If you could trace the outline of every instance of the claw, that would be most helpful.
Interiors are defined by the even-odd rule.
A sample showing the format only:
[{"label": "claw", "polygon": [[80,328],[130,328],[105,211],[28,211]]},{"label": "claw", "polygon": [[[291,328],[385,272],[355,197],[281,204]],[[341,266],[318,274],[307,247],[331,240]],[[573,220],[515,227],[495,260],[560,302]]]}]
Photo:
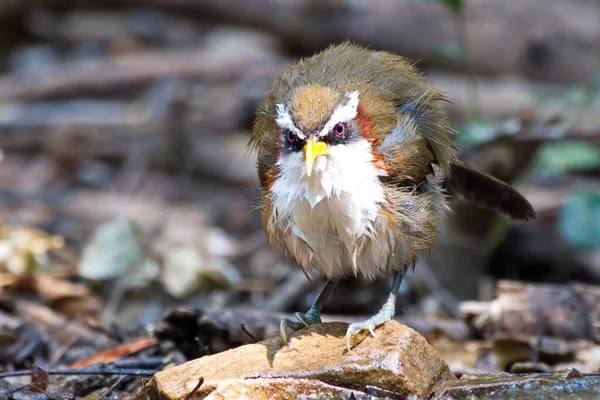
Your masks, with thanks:
[{"label": "claw", "polygon": [[354,323],[349,326],[347,331],[346,338],[348,351],[351,351],[351,340],[353,336],[359,333],[364,330],[368,330],[375,338],[376,336],[374,330],[375,325],[369,320],[361,323]]},{"label": "claw", "polygon": [[395,271],[392,286],[388,299],[377,313],[366,321],[363,322],[350,324],[347,331],[346,338],[348,351],[351,351],[351,342],[352,336],[361,331],[368,329],[371,334],[376,338],[375,329],[376,327],[392,319],[395,314],[396,295],[400,286],[406,270]]},{"label": "claw", "polygon": [[297,312],[295,315],[299,322],[293,321],[287,318],[283,318],[280,323],[280,335],[284,343],[287,344],[287,338],[286,327],[288,326],[295,331],[305,327],[312,325],[321,323],[320,313],[325,301],[337,284],[338,280],[328,280],[325,286],[322,290],[306,313]]},{"label": "claw", "polygon": [[351,341],[352,337],[363,330],[367,330],[376,338],[375,328],[393,318],[394,312],[393,308],[389,307],[383,307],[377,314],[370,318],[366,321],[357,323],[350,324],[347,331],[346,338],[348,351],[352,350],[351,349]]},{"label": "claw", "polygon": [[377,336],[374,329],[375,327],[371,324],[369,324],[368,328],[373,337],[377,338]]},{"label": "claw", "polygon": [[349,328],[346,335],[347,349],[349,353],[351,350],[351,339],[354,333],[351,333],[350,330],[350,326]]},{"label": "claw", "polygon": [[280,322],[280,336],[284,344],[288,343],[287,342],[287,338],[286,327],[290,321],[290,320],[286,318],[282,318]]},{"label": "claw", "polygon": [[347,349],[351,352],[351,342],[353,337],[357,334],[364,330],[369,330],[374,335],[374,327],[370,321],[371,320],[367,320],[367,321],[359,323],[354,323],[349,325],[346,335]]},{"label": "claw", "polygon": [[305,315],[299,312],[296,312],[295,315],[299,322],[300,321],[304,326],[305,327],[309,327],[310,324],[306,321],[305,316]]},{"label": "claw", "polygon": [[295,313],[295,317],[299,320],[298,321],[294,321],[288,318],[282,318],[280,324],[280,336],[284,344],[288,344],[288,340],[286,331],[286,327],[288,327],[295,331],[296,331],[314,324],[321,323],[320,316],[309,310],[306,314],[298,312]]},{"label": "claw", "polygon": [[302,328],[303,326],[297,322],[293,321],[288,318],[282,318],[280,324],[280,336],[284,344],[288,344],[288,340],[286,331],[286,327],[290,327],[292,330],[296,331]]}]

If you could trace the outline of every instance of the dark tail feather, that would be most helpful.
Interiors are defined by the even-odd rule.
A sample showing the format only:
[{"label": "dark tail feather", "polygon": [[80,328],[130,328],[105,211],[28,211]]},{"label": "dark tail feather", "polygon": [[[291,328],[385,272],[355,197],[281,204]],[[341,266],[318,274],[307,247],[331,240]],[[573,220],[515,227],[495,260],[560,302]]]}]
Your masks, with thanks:
[{"label": "dark tail feather", "polygon": [[477,170],[459,161],[451,163],[451,175],[446,179],[445,184],[451,195],[455,196],[459,196],[480,206],[488,209],[500,212],[516,220],[531,220],[537,218],[531,205],[524,197],[508,184],[492,176]]}]

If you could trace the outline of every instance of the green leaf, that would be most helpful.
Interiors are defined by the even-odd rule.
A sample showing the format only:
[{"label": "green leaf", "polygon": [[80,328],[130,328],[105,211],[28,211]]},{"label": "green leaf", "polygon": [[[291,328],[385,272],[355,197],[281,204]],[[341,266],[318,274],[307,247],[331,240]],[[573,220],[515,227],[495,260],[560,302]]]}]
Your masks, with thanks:
[{"label": "green leaf", "polygon": [[600,245],[600,192],[580,192],[578,193],[573,193],[567,202],[562,208],[559,213],[558,223],[559,231],[567,243],[576,248],[582,250],[595,248]]},{"label": "green leaf", "polygon": [[566,173],[572,171],[581,171],[590,169],[600,167],[600,149],[592,144],[584,141],[572,140],[567,141],[553,142],[546,143],[539,149],[533,159],[533,165],[535,169],[555,173]]},{"label": "green leaf", "polygon": [[465,4],[464,0],[441,0],[441,3],[452,10],[455,13],[459,13],[463,11]]}]

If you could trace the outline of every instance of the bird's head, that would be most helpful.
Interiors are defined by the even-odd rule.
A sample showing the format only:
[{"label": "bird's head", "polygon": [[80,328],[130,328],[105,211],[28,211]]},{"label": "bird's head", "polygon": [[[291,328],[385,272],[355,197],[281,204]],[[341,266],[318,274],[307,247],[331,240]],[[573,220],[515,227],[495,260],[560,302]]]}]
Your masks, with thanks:
[{"label": "bird's head", "polygon": [[364,137],[359,119],[359,91],[343,91],[320,85],[308,85],[299,88],[292,93],[289,100],[277,103],[275,119],[278,130],[279,158],[298,161],[302,157],[307,177],[312,177],[313,169],[320,170],[327,168],[328,159],[334,158],[342,150],[347,154],[353,146],[364,140],[367,146],[361,146],[366,149],[370,147]]}]

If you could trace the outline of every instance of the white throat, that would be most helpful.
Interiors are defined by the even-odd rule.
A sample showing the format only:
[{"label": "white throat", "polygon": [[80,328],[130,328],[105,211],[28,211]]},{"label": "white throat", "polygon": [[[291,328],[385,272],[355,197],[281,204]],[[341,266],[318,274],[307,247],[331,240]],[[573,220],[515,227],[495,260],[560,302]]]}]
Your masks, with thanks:
[{"label": "white throat", "polygon": [[280,171],[280,175],[271,188],[275,205],[279,209],[289,209],[292,203],[304,200],[313,208],[324,199],[347,197],[351,202],[364,208],[376,210],[378,202],[384,201],[382,187],[378,177],[386,173],[375,167],[371,150],[371,145],[366,139],[359,139],[357,142],[329,147],[327,156],[320,156],[315,160],[311,177],[307,177],[305,159],[303,152],[297,152],[281,157],[277,164]]},{"label": "white throat", "polygon": [[280,174],[271,187],[271,204],[273,208],[269,224],[286,233],[283,245],[296,254],[303,242],[313,251],[295,255],[307,259],[298,261],[310,269],[313,263],[328,276],[332,277],[347,273],[345,269],[353,267],[356,273],[356,252],[357,244],[365,235],[371,237],[376,235],[375,225],[382,222],[378,219],[379,204],[386,201],[384,190],[379,178],[386,173],[375,166],[370,143],[365,139],[361,138],[357,142],[329,147],[329,155],[316,158],[310,179],[306,174],[306,166],[303,152],[297,152],[281,157],[278,162]]}]

